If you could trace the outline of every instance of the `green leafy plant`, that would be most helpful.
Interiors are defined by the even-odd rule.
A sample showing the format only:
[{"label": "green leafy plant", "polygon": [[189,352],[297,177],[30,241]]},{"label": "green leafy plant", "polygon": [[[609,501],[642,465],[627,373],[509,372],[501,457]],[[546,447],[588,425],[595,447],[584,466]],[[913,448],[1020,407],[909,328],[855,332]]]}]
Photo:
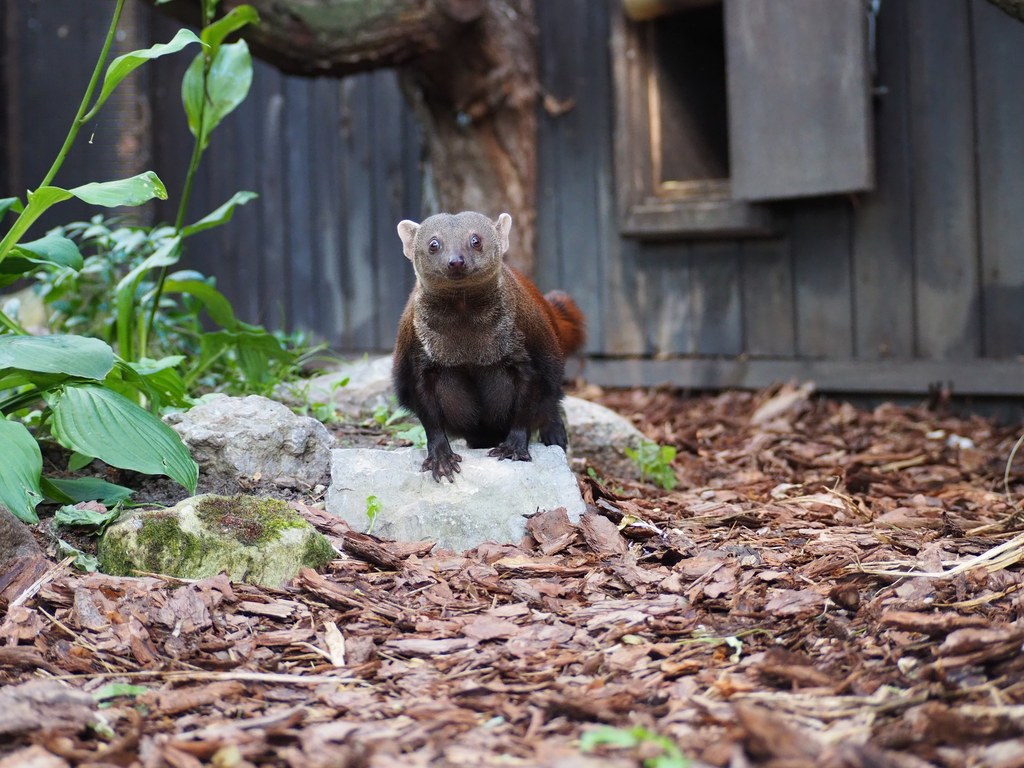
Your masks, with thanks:
[{"label": "green leafy plant", "polygon": [[[285,384],[289,399],[296,403],[292,408],[297,414],[311,417],[326,424],[339,423],[344,418],[339,412],[338,405],[329,397],[322,399],[315,399],[310,396],[310,385],[308,380],[300,383],[290,382]],[[329,389],[329,395],[349,384],[350,378],[346,376],[332,383]]]},{"label": "green leafy plant", "polygon": [[63,505],[56,511],[53,521],[57,527],[70,527],[84,529],[98,534],[102,532],[118,518],[120,514],[118,510],[108,511],[99,511],[87,508],[81,508],[71,505]]},{"label": "green leafy plant", "polygon": [[125,683],[111,683],[97,689],[92,695],[94,700],[99,704],[101,708],[106,708],[114,705],[117,698],[127,698],[134,699],[148,692],[148,687]]},{"label": "green leafy plant", "polygon": [[671,491],[676,485],[678,481],[672,466],[677,453],[675,448],[671,446],[662,446],[652,442],[643,442],[635,448],[625,447],[624,452],[637,466],[643,478],[650,480],[666,491]]},{"label": "green leafy plant", "polygon": [[[75,334],[32,337],[12,318],[0,311],[0,441],[5,447],[5,460],[0,465],[0,501],[23,521],[36,522],[36,506],[46,494],[65,504],[82,495],[82,488],[64,484],[64,488],[42,477],[42,456],[37,440],[49,436],[79,455],[99,458],[114,466],[169,476],[194,493],[199,471],[179,437],[154,414],[163,404],[185,401],[184,389],[169,369],[180,360],[132,362],[116,356],[107,343]],[[118,0],[102,49],[63,146],[38,187],[28,193],[26,203],[11,197],[0,201],[0,215],[16,213],[13,223],[0,241],[0,285],[7,284],[48,264],[80,270],[83,260],[76,244],[67,237],[52,234],[31,242],[21,242],[34,222],[52,206],[73,198],[104,207],[135,206],[155,198],[168,197],[163,183],[151,170],[130,178],[63,189],[52,184],[81,128],[94,117],[122,80],[147,61],[172,53],[201,40],[189,30],[180,30],[170,42],[118,56],[104,69],[125,1]],[[17,417],[33,415],[35,435]]]},{"label": "green leafy plant", "polygon": [[372,530],[376,520],[382,508],[379,498],[375,495],[369,495],[366,500],[366,514],[369,524],[366,533],[369,534]]},{"label": "green leafy plant", "polygon": [[659,750],[658,754],[643,759],[642,764],[645,768],[689,768],[691,762],[670,739],[652,732],[640,725],[627,729],[604,726],[583,734],[580,739],[580,747],[583,752],[590,753],[601,747],[608,747],[620,749],[636,749],[650,745]]},{"label": "green leafy plant", "polygon": [[418,449],[424,449],[427,443],[426,434],[422,425],[406,420],[413,414],[405,408],[397,405],[393,397],[389,403],[380,405],[374,410],[373,418],[377,425],[383,429],[394,439],[404,440],[410,442]]},{"label": "green leafy plant", "polygon": [[[216,290],[213,279],[193,270],[182,270],[165,276],[164,293],[157,302],[153,328],[147,340],[149,356],[158,358],[179,354],[183,359],[183,383],[187,390],[220,391],[230,394],[269,394],[278,383],[296,377],[304,364],[322,348],[309,345],[300,334],[276,335],[237,320],[227,299]],[[85,257],[81,270],[53,265],[42,267],[36,274],[37,290],[50,309],[49,327],[52,332],[75,332],[94,336],[120,348],[126,343],[135,352],[136,346],[129,328],[140,327],[157,287],[155,269],[145,270],[138,281],[132,281],[131,291],[137,301],[121,300],[127,275],[140,272],[139,268],[175,236],[173,227],[150,228],[118,223],[97,215],[87,222],[74,222],[51,232],[74,240]],[[204,310],[221,325],[218,330],[208,330],[200,316]],[[132,315],[127,323],[120,322],[122,311]]]}]

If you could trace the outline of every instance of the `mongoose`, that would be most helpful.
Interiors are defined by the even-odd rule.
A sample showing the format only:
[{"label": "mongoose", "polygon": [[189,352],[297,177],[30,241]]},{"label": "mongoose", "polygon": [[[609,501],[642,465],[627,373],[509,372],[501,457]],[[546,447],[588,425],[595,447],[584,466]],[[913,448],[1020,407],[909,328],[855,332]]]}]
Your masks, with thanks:
[{"label": "mongoose", "polygon": [[559,411],[565,358],[584,344],[584,317],[574,301],[565,293],[554,291],[544,296],[527,277],[504,263],[512,220],[506,212],[495,221],[478,212],[433,215],[419,224],[406,219],[397,224],[405,256],[412,261],[417,280],[400,320],[394,356],[393,377],[399,403],[414,412],[426,430],[427,456],[421,467],[440,483],[442,476],[452,482],[462,459],[450,446],[448,436],[465,438],[470,448],[491,448],[489,455],[502,459],[530,461],[529,438],[536,429],[543,444],[567,447],[566,431]]}]

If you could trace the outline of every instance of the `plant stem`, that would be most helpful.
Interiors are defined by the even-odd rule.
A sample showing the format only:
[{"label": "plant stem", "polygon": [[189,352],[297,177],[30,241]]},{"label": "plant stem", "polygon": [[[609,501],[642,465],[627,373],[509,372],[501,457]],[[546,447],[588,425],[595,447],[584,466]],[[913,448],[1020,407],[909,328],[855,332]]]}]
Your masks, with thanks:
[{"label": "plant stem", "polygon": [[0,325],[8,329],[13,333],[20,335],[28,335],[28,331],[23,327],[14,319],[10,317],[4,312],[0,311]]},{"label": "plant stem", "polygon": [[118,0],[113,15],[103,46],[84,96],[63,145],[46,175],[39,185],[40,188],[49,185],[62,165],[82,126],[95,89],[100,80],[116,31],[123,8],[125,0]]}]

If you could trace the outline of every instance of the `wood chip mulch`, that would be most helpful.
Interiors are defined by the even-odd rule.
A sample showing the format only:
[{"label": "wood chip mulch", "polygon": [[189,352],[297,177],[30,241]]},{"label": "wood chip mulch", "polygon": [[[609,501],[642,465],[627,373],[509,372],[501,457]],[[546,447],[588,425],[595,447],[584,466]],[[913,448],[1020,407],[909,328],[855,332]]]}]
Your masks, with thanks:
[{"label": "wood chip mulch", "polygon": [[575,526],[557,509],[532,518],[529,540],[520,547],[489,545],[461,554],[355,534],[311,504],[298,504],[342,553],[323,574],[307,570],[282,589],[257,588],[218,578],[186,583],[150,576],[129,579],[79,573],[52,559],[27,559],[0,580],[0,768],[86,766],[198,767],[587,766],[769,766],[795,768],[1024,766],[1024,522],[1018,505],[1024,492],[1024,455],[1014,462],[1004,491],[1004,469],[1020,430],[984,420],[886,404],[866,411],[788,385],[762,392],[686,398],[664,391],[583,392],[626,415],[654,441],[676,446],[679,487],[669,492],[592,472],[579,474],[589,513]]}]

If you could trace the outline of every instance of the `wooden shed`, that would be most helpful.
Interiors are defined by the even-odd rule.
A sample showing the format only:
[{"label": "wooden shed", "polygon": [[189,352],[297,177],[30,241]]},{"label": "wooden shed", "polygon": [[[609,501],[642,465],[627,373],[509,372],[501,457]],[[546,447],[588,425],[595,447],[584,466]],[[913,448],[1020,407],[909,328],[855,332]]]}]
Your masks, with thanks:
[{"label": "wooden shed", "polygon": [[[938,381],[962,394],[1024,396],[1024,119],[1024,26],[983,0],[707,0],[646,21],[627,18],[622,0],[537,0],[541,82],[549,107],[540,109],[537,279],[542,288],[563,287],[574,293],[590,320],[585,375],[596,383],[622,385],[663,383],[692,388],[755,387],[786,379],[813,379],[822,390],[868,393],[921,393]],[[215,134],[192,206],[197,215],[212,209],[237,189],[255,189],[261,197],[191,249],[192,264],[214,275],[244,319],[314,331],[340,351],[388,351],[412,277],[394,229],[397,220],[422,216],[420,138],[391,72],[334,80],[289,78],[260,63],[249,99]],[[10,195],[36,184],[56,152],[89,74],[106,20],[95,4],[71,0],[11,0],[0,14],[0,191]],[[152,167],[177,191],[191,145],[177,91],[187,56],[145,68],[98,119],[64,171],[70,184]],[[169,38],[176,26],[136,3],[119,46],[140,47]]]}]

